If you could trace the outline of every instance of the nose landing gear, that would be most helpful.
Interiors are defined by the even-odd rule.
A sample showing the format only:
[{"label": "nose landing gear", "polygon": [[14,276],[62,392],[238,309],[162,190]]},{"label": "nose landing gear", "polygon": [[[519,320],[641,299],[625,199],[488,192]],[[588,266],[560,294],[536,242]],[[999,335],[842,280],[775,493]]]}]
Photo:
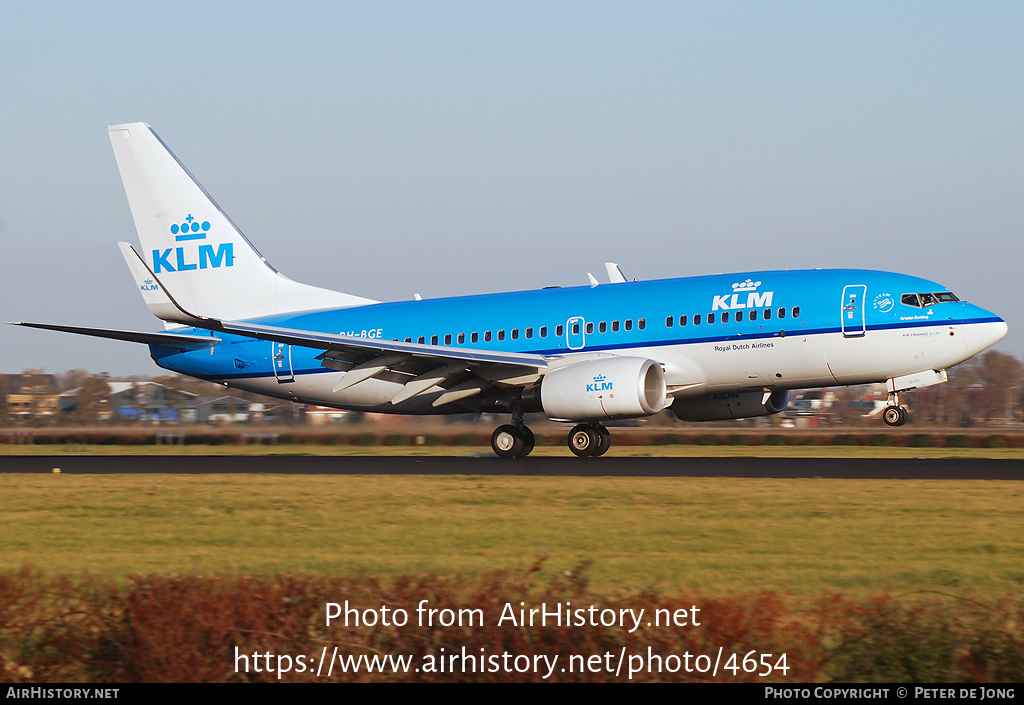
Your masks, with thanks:
[{"label": "nose landing gear", "polygon": [[883,413],[883,421],[890,426],[901,426],[905,424],[909,418],[909,414],[906,407],[899,405],[898,395],[895,393],[890,393],[888,397],[888,405]]}]

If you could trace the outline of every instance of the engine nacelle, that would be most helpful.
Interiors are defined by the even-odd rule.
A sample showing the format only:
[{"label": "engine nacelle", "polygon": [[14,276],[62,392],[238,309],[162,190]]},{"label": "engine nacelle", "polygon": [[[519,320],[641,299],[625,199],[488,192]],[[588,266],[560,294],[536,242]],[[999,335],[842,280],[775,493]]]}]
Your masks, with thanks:
[{"label": "engine nacelle", "polygon": [[666,397],[666,385],[664,372],[659,364],[649,359],[616,356],[582,362],[555,369],[545,374],[540,382],[540,400],[543,411],[551,418],[579,421],[637,417],[656,414],[664,408]]},{"label": "engine nacelle", "polygon": [[743,418],[772,415],[783,411],[789,403],[789,390],[778,390],[771,393],[765,401],[765,393],[759,390],[746,392],[710,394],[692,398],[676,398],[670,409],[678,418],[685,421],[707,421]]}]

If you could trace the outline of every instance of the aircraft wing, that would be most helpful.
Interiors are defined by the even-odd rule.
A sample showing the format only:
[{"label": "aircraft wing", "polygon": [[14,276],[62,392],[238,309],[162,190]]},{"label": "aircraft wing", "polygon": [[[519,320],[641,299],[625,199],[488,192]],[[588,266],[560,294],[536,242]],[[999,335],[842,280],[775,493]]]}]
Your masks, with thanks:
[{"label": "aircraft wing", "polygon": [[547,358],[541,355],[481,350],[390,341],[284,328],[245,322],[223,321],[189,312],[165,286],[129,243],[118,243],[137,283],[147,282],[151,285],[141,287],[152,310],[160,318],[196,327],[288,344],[324,350],[322,358],[337,359],[347,362],[356,362],[394,353],[402,359],[415,358],[433,359],[444,363],[488,363],[506,366],[531,368],[534,372],[547,367]]},{"label": "aircraft wing", "polygon": [[15,325],[91,336],[154,345],[160,345],[178,348],[184,352],[211,348],[220,342],[220,338],[208,336],[130,331],[111,329],[91,328],[24,322],[12,322],[11,325]]},{"label": "aircraft wing", "polygon": [[283,328],[252,323],[222,321],[217,324],[217,329],[228,333],[306,347],[325,350],[330,358],[343,353],[363,357],[369,354],[399,353],[418,358],[433,358],[439,361],[471,363],[489,363],[542,369],[548,366],[547,358],[538,354],[503,352],[382,340]]}]

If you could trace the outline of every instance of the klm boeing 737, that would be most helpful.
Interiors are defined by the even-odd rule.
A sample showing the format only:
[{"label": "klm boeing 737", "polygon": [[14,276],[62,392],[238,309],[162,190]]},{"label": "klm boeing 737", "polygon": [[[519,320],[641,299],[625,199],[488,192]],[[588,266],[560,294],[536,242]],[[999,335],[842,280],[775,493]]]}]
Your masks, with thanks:
[{"label": "klm boeing 737", "polygon": [[108,130],[142,248],[140,253],[127,243],[118,244],[149,310],[165,322],[165,332],[155,333],[25,323],[21,325],[148,344],[155,363],[167,370],[295,402],[362,411],[405,414],[509,413],[511,422],[495,429],[490,444],[499,457],[524,457],[535,447],[523,414],[539,412],[552,419],[577,423],[567,436],[569,450],[581,457],[601,456],[608,450],[611,436],[602,422],[655,415],[668,407],[680,420],[697,421],[754,417],[780,413],[793,389],[885,382],[890,396],[883,421],[896,426],[908,421],[899,393],[946,381],[948,369],[998,342],[1008,329],[1000,316],[961,300],[940,284],[908,275],[860,270],[765,271],[628,283],[615,265],[608,266],[611,283],[577,287],[386,303],[298,283],[283,276],[266,261],[146,123],[112,125]]}]

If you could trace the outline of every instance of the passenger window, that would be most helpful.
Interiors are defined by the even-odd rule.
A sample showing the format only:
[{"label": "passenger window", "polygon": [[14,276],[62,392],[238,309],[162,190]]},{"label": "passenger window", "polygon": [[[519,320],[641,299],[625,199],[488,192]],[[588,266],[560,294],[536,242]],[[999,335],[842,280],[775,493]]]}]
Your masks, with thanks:
[{"label": "passenger window", "polygon": [[475,344],[476,343],[478,342],[479,337],[477,332],[473,332],[471,335],[471,342]]},{"label": "passenger window", "polygon": [[604,334],[607,330],[607,325],[605,321],[601,321],[599,324],[599,332]]},{"label": "passenger window", "polygon": [[490,342],[492,337],[492,335],[491,331],[485,331],[484,337],[484,341],[486,342]]},{"label": "passenger window", "polygon": [[682,315],[679,319],[679,325],[682,327],[686,326],[688,317],[686,315]]},{"label": "passenger window", "polygon": [[612,322],[612,327],[611,325],[612,332],[617,332],[619,329],[619,322],[620,321],[616,320]]},{"label": "passenger window", "polygon": [[446,334],[444,337],[444,344],[446,345],[450,345],[451,343],[452,338],[451,334]]},{"label": "passenger window", "polygon": [[757,317],[757,313],[756,310],[751,310],[749,313],[749,320],[752,321],[756,321]]},{"label": "passenger window", "polygon": [[425,343],[425,339],[424,336],[419,336],[417,341],[419,344],[423,344]]},{"label": "passenger window", "polygon": [[580,332],[580,328],[579,323],[573,323],[572,326],[572,334],[577,336]]},{"label": "passenger window", "polygon": [[511,334],[511,338],[514,340],[518,339],[519,335],[519,330],[517,327],[516,329],[512,329]]},{"label": "passenger window", "polygon": [[463,333],[459,333],[457,339],[458,344],[464,344],[465,342],[465,334]]},{"label": "passenger window", "polygon": [[797,306],[792,308],[792,317],[795,318],[799,317],[800,313],[800,308],[801,307]]},{"label": "passenger window", "polygon": [[539,337],[544,338],[547,336],[547,328],[546,326],[542,326],[539,330]]},{"label": "passenger window", "polygon": [[778,318],[780,319],[784,319],[786,315],[786,311],[785,308],[779,308],[778,311]]},{"label": "passenger window", "polygon": [[438,336],[434,334],[431,338],[431,345],[437,345],[438,343]]},{"label": "passenger window", "polygon": [[728,312],[723,312],[721,318],[722,323],[726,323],[729,322],[730,317]]},{"label": "passenger window", "polygon": [[771,309],[764,309],[763,316],[764,319],[767,320],[771,319],[771,313],[772,313]]},{"label": "passenger window", "polygon": [[411,337],[407,337],[405,340],[406,343],[411,343],[412,341]]},{"label": "passenger window", "polygon": [[667,328],[669,328],[673,326],[674,321],[674,317],[670,316],[669,315],[666,319],[665,324]]},{"label": "passenger window", "polygon": [[502,329],[497,332],[497,340],[499,341],[503,341],[505,337],[505,331]]},{"label": "passenger window", "polygon": [[713,312],[708,314],[707,319],[707,323],[710,324],[714,324],[716,319],[716,315]]},{"label": "passenger window", "polygon": [[556,336],[558,337],[562,337],[564,329],[563,325],[560,324],[556,326]]},{"label": "passenger window", "polygon": [[646,327],[646,322],[645,318],[642,318],[638,320],[638,329],[643,331]]},{"label": "passenger window", "polygon": [[525,337],[530,340],[533,336],[533,329],[532,327],[528,327],[525,331]]},{"label": "passenger window", "polygon": [[695,314],[693,318],[693,321],[694,325],[699,326],[701,323],[701,314]]}]

